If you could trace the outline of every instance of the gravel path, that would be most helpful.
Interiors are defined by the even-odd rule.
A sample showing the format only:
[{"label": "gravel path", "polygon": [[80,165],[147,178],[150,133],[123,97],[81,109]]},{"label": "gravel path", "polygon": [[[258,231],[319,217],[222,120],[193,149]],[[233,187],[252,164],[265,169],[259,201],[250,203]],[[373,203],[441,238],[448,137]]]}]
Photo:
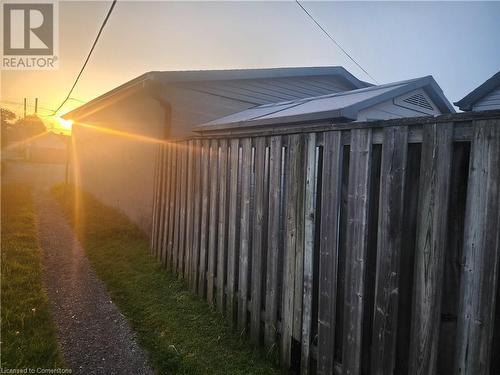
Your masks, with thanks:
[{"label": "gravel path", "polygon": [[130,374],[137,375],[153,373],[147,363],[145,353],[139,348],[129,324],[110,298],[102,282],[99,280],[86,257],[83,249],[63,215],[57,203],[47,190],[39,187],[34,193],[35,205],[37,212],[39,236],[44,255],[44,276],[63,354],[67,364],[73,370],[73,374]]}]

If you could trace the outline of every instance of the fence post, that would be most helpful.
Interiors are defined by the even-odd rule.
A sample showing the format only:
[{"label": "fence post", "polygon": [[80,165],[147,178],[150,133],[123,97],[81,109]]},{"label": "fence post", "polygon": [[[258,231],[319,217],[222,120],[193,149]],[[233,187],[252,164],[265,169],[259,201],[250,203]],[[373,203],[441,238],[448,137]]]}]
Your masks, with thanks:
[{"label": "fence post", "polygon": [[420,185],[418,210],[414,276],[414,287],[409,359],[409,375],[433,375],[436,370],[436,366],[440,321],[444,256],[446,242],[450,176],[451,166],[453,124],[432,124],[423,126],[423,137],[421,163]]},{"label": "fence post", "polygon": [[500,121],[496,120],[478,121],[473,124],[473,136],[471,150],[464,234],[464,255],[465,263],[462,270],[460,302],[457,330],[457,346],[455,366],[455,374],[476,375],[485,375],[489,373],[494,322],[495,302],[500,252]]}]

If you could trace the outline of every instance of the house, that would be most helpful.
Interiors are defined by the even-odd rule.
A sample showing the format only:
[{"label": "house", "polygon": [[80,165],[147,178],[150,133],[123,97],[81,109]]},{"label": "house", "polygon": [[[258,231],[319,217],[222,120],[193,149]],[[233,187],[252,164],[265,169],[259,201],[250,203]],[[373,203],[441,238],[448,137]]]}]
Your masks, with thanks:
[{"label": "house", "polygon": [[454,103],[457,106],[463,111],[480,111],[500,109],[500,71],[491,77],[460,100]]},{"label": "house", "polygon": [[121,210],[148,233],[151,223],[152,198],[157,150],[155,141],[190,136],[195,131],[222,126],[257,125],[276,121],[277,116],[291,122],[327,119],[340,122],[370,120],[415,116],[429,116],[453,112],[453,108],[433,78],[429,77],[376,86],[360,80],[341,67],[306,67],[292,68],[162,72],[150,72],[130,81],[68,113],[63,117],[73,120],[74,171],[78,173],[78,184],[102,201]]},{"label": "house", "polygon": [[454,112],[453,108],[431,75],[421,78],[381,85],[373,86],[309,98],[263,105],[255,107],[211,121],[207,123],[198,125],[194,130],[201,131],[222,130],[226,128],[236,127],[241,128],[252,128],[279,124],[288,125],[310,123],[316,121],[328,120],[337,122],[370,121],[407,117],[430,116]]}]

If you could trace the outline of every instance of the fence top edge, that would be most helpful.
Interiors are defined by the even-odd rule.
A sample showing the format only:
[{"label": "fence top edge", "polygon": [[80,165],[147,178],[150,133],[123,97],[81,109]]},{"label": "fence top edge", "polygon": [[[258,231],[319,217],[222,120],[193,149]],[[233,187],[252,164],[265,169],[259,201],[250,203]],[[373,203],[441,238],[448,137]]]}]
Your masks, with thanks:
[{"label": "fence top edge", "polygon": [[491,111],[471,112],[466,112],[433,116],[402,118],[386,120],[341,123],[329,121],[321,121],[278,126],[234,127],[223,129],[216,129],[196,132],[200,134],[190,136],[170,139],[167,142],[183,142],[192,140],[196,140],[220,138],[237,138],[267,136],[286,135],[301,133],[321,132],[337,130],[348,130],[364,128],[382,128],[392,126],[415,126],[440,123],[459,123],[483,120],[500,119],[500,110],[489,110]]}]

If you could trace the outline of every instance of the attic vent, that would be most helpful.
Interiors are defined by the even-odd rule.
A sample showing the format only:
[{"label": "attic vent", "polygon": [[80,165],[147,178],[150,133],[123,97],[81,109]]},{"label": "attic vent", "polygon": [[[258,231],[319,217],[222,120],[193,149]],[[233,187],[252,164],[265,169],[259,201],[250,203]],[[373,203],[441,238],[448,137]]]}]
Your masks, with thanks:
[{"label": "attic vent", "polygon": [[417,93],[415,94],[410,96],[402,100],[405,102],[412,105],[432,111],[433,109],[432,105],[427,100],[422,93]]}]

